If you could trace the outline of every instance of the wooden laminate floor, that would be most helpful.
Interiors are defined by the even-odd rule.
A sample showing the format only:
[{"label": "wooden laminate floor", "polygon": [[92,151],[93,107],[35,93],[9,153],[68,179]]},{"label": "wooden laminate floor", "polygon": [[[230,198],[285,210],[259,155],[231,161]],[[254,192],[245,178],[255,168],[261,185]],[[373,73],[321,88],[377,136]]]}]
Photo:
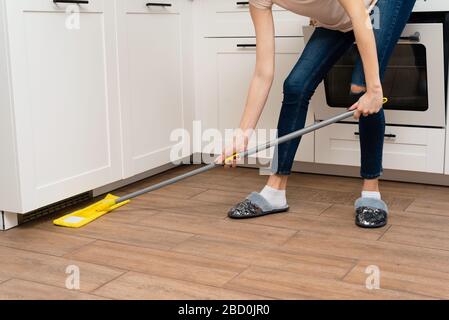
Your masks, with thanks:
[{"label": "wooden laminate floor", "polygon": [[[382,182],[383,197],[390,207],[390,224],[383,229],[361,230],[354,225],[352,204],[359,195],[360,179],[303,174],[293,174],[288,192],[291,212],[243,221],[235,221],[225,218],[228,208],[265,184],[265,178],[254,169],[227,170],[220,168],[142,197],[81,229],[66,229],[53,226],[51,220],[73,210],[73,208],[0,234],[0,299],[284,299],[449,299],[449,188],[391,182]],[[193,167],[181,167],[115,191],[120,195],[184,172]],[[77,266],[80,271],[80,290],[66,290],[67,266]],[[374,284],[372,270],[379,270],[380,289],[368,289],[365,283]]]}]

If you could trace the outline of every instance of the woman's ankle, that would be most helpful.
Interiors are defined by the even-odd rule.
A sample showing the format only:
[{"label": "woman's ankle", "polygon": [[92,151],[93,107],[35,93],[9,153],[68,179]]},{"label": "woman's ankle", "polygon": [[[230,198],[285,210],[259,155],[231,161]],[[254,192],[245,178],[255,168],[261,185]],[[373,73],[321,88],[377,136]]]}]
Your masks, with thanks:
[{"label": "woman's ankle", "polygon": [[363,191],[374,192],[380,192],[379,185],[379,180],[377,179],[365,179],[363,185]]},{"label": "woman's ankle", "polygon": [[288,176],[278,175],[271,175],[268,180],[267,184],[266,185],[274,189],[281,190],[286,190],[288,178]]}]

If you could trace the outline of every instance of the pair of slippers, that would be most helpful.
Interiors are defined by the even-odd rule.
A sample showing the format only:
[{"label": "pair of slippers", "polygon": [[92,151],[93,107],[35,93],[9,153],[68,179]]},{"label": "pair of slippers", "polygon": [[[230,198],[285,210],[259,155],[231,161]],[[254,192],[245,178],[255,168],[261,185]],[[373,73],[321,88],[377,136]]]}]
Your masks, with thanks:
[{"label": "pair of slippers", "polygon": [[[386,203],[380,199],[368,198],[361,197],[355,203],[355,222],[357,226],[364,228],[377,228],[385,226],[387,224],[388,214],[388,209]],[[281,212],[287,212],[289,208],[288,206],[281,208],[275,208],[262,196],[256,192],[252,192],[246,199],[229,210],[228,216],[233,219],[245,219],[258,217]]]}]

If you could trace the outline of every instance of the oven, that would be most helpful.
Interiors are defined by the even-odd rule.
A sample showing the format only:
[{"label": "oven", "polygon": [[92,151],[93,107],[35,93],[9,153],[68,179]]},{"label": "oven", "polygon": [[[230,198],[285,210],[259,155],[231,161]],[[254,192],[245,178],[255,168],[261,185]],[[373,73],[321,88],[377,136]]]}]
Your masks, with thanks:
[{"label": "oven", "polygon": [[[387,124],[392,125],[441,128],[446,127],[446,109],[448,62],[448,36],[449,18],[447,13],[438,11],[439,12],[414,12],[409,23],[405,28],[389,62],[382,85],[384,94],[389,100],[384,106]],[[349,94],[351,79],[357,52],[356,44],[335,64],[319,87],[312,101],[312,105],[317,121],[324,120],[341,113],[351,105],[351,98]],[[306,27],[304,32],[305,42],[309,39],[313,31],[313,27]],[[425,9],[421,2],[417,2],[416,11]]]}]

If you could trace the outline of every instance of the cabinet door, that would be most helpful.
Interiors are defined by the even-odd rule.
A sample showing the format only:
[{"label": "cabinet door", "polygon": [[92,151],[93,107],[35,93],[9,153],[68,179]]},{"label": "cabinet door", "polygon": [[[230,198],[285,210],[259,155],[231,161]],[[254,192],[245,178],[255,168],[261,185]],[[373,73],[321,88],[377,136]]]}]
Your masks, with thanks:
[{"label": "cabinet door", "polygon": [[[206,39],[205,47],[202,51],[204,55],[199,57],[202,62],[197,81],[198,112],[203,122],[203,129],[212,128],[219,128],[222,133],[227,129],[238,128],[241,116],[245,106],[250,83],[254,70],[256,59],[255,55],[256,51],[254,38],[234,38],[230,39]],[[268,100],[257,128],[267,130],[276,129],[283,97],[283,85],[284,81],[292,69],[303,49],[304,45],[302,36],[293,38],[276,38],[275,77]],[[296,160],[314,162],[314,133],[303,137]],[[309,111],[307,124],[313,123],[313,112]],[[258,142],[265,142],[262,137]]]},{"label": "cabinet door", "polygon": [[[383,165],[385,169],[389,169],[436,173],[443,174],[444,158],[445,129],[421,128],[388,126],[386,128],[385,142],[383,156]],[[316,132],[316,163],[334,164],[353,166],[360,166],[360,146],[358,132],[358,125],[354,124],[336,124],[323,128]]]},{"label": "cabinet door", "polygon": [[[170,136],[174,129],[184,128],[182,52],[182,9],[184,4],[180,1],[166,0],[156,2],[166,4],[166,6],[154,5],[146,5],[149,1],[139,0],[118,0],[118,9],[119,58],[120,70],[121,103],[123,126],[124,170],[125,177],[129,177],[168,163],[178,159],[171,157],[171,151],[179,142],[170,140]],[[178,158],[187,154],[183,153]]]},{"label": "cabinet door", "polygon": [[48,0],[6,0],[13,95],[22,203],[22,211],[26,212],[121,179],[121,160],[118,99],[118,90],[114,16],[114,5],[112,1],[90,0],[88,4],[79,5],[58,3]]}]

